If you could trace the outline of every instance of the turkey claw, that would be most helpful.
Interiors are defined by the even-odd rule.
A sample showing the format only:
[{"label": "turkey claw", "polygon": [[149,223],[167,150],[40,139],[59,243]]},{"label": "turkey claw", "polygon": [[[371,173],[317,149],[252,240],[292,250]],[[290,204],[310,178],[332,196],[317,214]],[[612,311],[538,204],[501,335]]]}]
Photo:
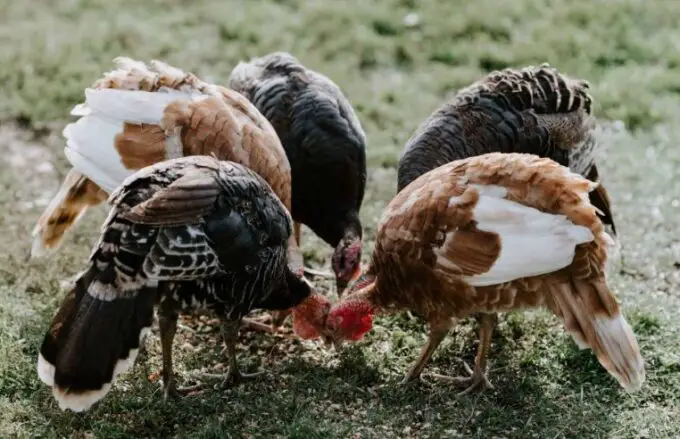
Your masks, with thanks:
[{"label": "turkey claw", "polygon": [[220,388],[225,389],[236,385],[243,381],[256,378],[262,375],[265,371],[260,371],[252,373],[243,373],[237,370],[229,370],[229,372],[225,374],[211,374],[207,373],[201,374],[202,377],[211,378],[221,379]]},{"label": "turkey claw", "polygon": [[429,374],[435,379],[452,383],[458,387],[465,389],[457,394],[457,396],[463,396],[468,394],[475,390],[493,389],[494,387],[489,381],[485,373],[478,369],[473,370],[465,363],[463,363],[464,367],[469,375],[470,376],[451,377],[438,374]]},{"label": "turkey claw", "polygon": [[177,400],[182,398],[186,396],[190,396],[198,393],[202,393],[203,386],[199,385],[190,386],[177,388],[175,385],[169,385],[164,390],[164,401]]}]

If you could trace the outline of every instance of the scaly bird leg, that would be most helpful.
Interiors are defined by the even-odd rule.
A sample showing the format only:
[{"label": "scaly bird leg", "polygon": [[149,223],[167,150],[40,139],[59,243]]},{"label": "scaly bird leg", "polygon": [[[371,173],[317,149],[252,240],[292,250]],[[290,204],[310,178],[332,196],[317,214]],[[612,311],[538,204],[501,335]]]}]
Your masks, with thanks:
[{"label": "scaly bird leg", "polygon": [[298,245],[299,248],[301,244],[301,223],[298,222],[294,222],[294,234],[297,245]]},{"label": "scaly bird leg", "polygon": [[273,333],[277,332],[276,329],[268,324],[267,323],[272,321],[272,317],[268,314],[264,314],[255,318],[243,318],[241,324],[241,330],[252,330],[262,332]]},{"label": "scaly bird leg", "polygon": [[448,333],[454,323],[453,319],[448,318],[433,324],[434,323],[430,323],[430,331],[428,340],[422,350],[419,358],[413,365],[401,383],[403,385],[407,384],[419,379],[422,372],[426,364],[431,357],[433,353]]},{"label": "scaly bird leg", "polygon": [[176,399],[198,389],[198,386],[185,387],[177,389],[176,385],[172,362],[172,345],[177,326],[178,312],[170,308],[161,305],[159,312],[159,324],[162,353],[162,362],[163,366],[162,375],[164,399],[167,400],[171,398]]},{"label": "scaly bird leg", "polygon": [[276,311],[272,312],[271,329],[275,331],[282,325],[288,316],[292,313],[292,309],[286,309],[288,310]]},{"label": "scaly bird leg", "polygon": [[490,314],[482,314],[477,317],[480,326],[479,333],[480,340],[475,360],[475,366],[473,371],[468,365],[464,363],[466,370],[470,375],[466,377],[451,377],[435,374],[431,375],[435,378],[455,383],[458,386],[465,389],[458,394],[460,396],[465,395],[477,389],[483,390],[484,389],[493,388],[486,375],[487,359],[491,344],[491,337],[497,321],[497,315],[494,313]]},{"label": "scaly bird leg", "polygon": [[222,379],[222,387],[236,384],[245,379],[254,378],[261,375],[263,371],[247,374],[240,372],[237,362],[236,347],[238,340],[239,328],[241,323],[240,319],[236,320],[228,320],[222,324],[222,332],[228,355],[229,367],[227,374],[215,374],[203,373],[201,376],[212,378],[217,378]]}]

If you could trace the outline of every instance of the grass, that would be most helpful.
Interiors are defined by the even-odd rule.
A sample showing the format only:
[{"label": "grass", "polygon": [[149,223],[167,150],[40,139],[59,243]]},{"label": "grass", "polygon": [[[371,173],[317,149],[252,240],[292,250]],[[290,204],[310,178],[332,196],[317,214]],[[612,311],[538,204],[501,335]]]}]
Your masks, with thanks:
[{"label": "grass", "polygon": [[[671,438],[680,430],[680,325],[676,316],[680,303],[680,181],[677,177],[680,164],[680,47],[679,11],[674,1],[604,0],[557,2],[538,0],[445,2],[430,0],[330,1],[254,0],[246,2],[157,0],[137,1],[72,0],[53,1],[2,2],[0,34],[0,137],[6,164],[0,172],[0,200],[3,210],[0,226],[0,437],[209,437],[374,438],[398,437],[563,438]],[[243,334],[239,360],[247,369],[264,368],[268,373],[259,381],[173,403],[163,403],[157,376],[160,369],[160,349],[156,335],[148,342],[148,353],[89,414],[61,413],[34,370],[40,340],[62,293],[60,282],[82,269],[106,209],[92,211],[55,257],[27,263],[31,228],[67,169],[60,133],[71,107],[83,98],[82,90],[112,65],[115,55],[162,59],[222,84],[237,60],[284,49],[335,80],[349,95],[369,136],[370,179],[362,214],[370,247],[376,219],[395,191],[397,154],[415,127],[450,94],[492,69],[548,62],[569,74],[590,80],[598,117],[610,122],[601,139],[610,147],[600,169],[613,200],[622,241],[621,257],[612,266],[611,281],[638,336],[647,365],[648,381],[639,393],[626,395],[588,352],[579,351],[553,318],[543,311],[504,315],[493,339],[490,378],[496,389],[459,398],[447,386],[400,388],[397,383],[425,340],[423,324],[405,315],[380,319],[367,339],[338,356],[311,342],[290,341],[259,334]],[[218,331],[209,319],[180,330],[175,342],[176,366],[184,380],[193,369],[221,367]],[[427,370],[454,374],[462,372],[462,361],[472,362],[477,341],[474,323],[462,322],[445,341]],[[304,250],[312,260],[326,261],[330,250],[306,232]]]}]

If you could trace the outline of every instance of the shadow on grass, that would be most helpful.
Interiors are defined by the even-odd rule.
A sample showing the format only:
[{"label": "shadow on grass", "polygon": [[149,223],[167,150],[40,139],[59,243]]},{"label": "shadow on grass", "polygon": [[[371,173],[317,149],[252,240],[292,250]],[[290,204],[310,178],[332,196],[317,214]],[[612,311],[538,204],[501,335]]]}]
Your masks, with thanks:
[{"label": "shadow on grass", "polygon": [[[391,351],[381,357],[373,349],[373,342],[350,345],[339,355],[331,355],[293,340],[282,340],[263,334],[244,333],[238,361],[247,371],[259,367],[267,372],[260,378],[228,389],[210,389],[199,396],[164,402],[159,382],[152,382],[148,377],[159,370],[160,358],[157,338],[151,340],[146,354],[106,397],[84,415],[59,411],[47,388],[39,384],[33,368],[17,372],[17,396],[30,401],[30,409],[15,420],[31,424],[31,431],[62,437],[93,434],[97,437],[295,437],[306,438],[349,437],[357,432],[363,437],[490,437],[497,435],[510,437],[586,437],[607,435],[620,428],[616,415],[631,402],[588,350],[581,351],[554,326],[525,322],[523,317],[512,316],[503,321],[493,338],[489,378],[496,388],[458,398],[458,389],[445,384],[403,386],[399,383],[408,366],[418,356],[418,348],[403,355]],[[175,342],[175,364],[178,369],[211,368],[224,361],[218,330],[179,334]],[[450,343],[437,353],[424,373],[437,369],[444,373],[462,372],[460,359],[472,364],[477,343],[476,326],[462,326],[451,338],[463,338],[463,351]],[[32,367],[42,335],[33,322],[27,322],[21,336],[34,342],[25,348]],[[668,395],[650,395],[646,399],[664,401]],[[188,372],[178,372],[179,382],[188,381]],[[198,351],[182,348],[187,345],[207,347]],[[387,374],[383,366],[391,361],[396,363]],[[651,366],[655,369],[657,360],[652,359]]]}]

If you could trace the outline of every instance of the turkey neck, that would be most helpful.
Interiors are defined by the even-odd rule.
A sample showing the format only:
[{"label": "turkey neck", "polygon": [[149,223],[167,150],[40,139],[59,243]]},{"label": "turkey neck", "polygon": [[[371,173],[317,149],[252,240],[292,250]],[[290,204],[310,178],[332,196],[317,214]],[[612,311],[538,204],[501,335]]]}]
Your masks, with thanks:
[{"label": "turkey neck", "polygon": [[361,240],[363,236],[362,228],[357,210],[351,210],[342,217],[334,216],[329,214],[327,218],[334,218],[335,220],[324,224],[320,224],[315,227],[310,227],[317,235],[335,249],[343,238],[356,238]]}]

